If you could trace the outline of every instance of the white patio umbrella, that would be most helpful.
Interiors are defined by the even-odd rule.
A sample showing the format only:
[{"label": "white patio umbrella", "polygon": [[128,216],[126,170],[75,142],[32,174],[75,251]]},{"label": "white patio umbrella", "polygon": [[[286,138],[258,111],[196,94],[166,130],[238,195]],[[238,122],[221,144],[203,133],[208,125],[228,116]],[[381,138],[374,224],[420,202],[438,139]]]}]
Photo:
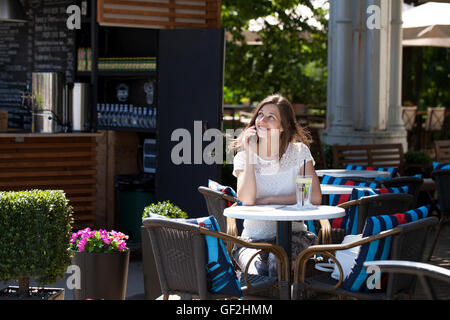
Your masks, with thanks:
[{"label": "white patio umbrella", "polygon": [[428,3],[403,11],[403,46],[425,46],[450,47],[450,3],[428,2]]}]

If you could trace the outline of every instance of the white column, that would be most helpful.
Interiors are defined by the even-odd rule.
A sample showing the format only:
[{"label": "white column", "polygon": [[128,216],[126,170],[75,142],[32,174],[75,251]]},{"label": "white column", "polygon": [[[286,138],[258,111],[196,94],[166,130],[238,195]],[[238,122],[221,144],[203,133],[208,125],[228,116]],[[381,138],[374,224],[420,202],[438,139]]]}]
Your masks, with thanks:
[{"label": "white column", "polygon": [[402,104],[401,100],[402,80],[402,33],[403,35],[402,26],[402,21],[403,1],[393,1],[391,8],[392,12],[391,17],[391,41],[390,45],[391,51],[390,50],[391,61],[390,80],[389,111],[388,123],[387,124],[389,130],[402,132],[406,135],[404,124],[401,116],[402,112],[401,108]]},{"label": "white column", "polygon": [[[324,143],[341,145],[354,144],[401,143],[406,147],[406,134],[401,118],[401,42],[402,38],[401,27],[402,0],[330,0],[328,71],[327,126],[323,139]],[[367,22],[370,16],[377,18],[377,27],[369,28]],[[377,11],[368,11],[369,5]]]},{"label": "white column", "polygon": [[351,79],[349,71],[352,63],[351,57],[348,53],[348,49],[351,45],[352,41],[352,29],[351,4],[352,0],[330,0],[330,16],[328,62],[329,73],[328,84],[328,103],[330,112],[327,112],[327,121],[330,125],[330,127],[338,131],[347,131],[352,129],[352,118],[348,115],[352,115],[351,92]]}]

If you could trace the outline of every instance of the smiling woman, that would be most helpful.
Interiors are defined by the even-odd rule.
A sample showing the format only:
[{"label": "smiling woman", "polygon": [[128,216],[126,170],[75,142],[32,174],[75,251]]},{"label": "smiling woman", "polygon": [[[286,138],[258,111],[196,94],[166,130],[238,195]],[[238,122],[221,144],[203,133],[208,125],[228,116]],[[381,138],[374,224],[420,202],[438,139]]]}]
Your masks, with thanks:
[{"label": "smiling woman", "polygon": [[[296,195],[296,175],[301,174],[312,176],[311,195],[311,204],[321,204],[321,198],[320,183],[314,169],[314,160],[308,147],[311,140],[307,131],[298,125],[292,105],[287,99],[280,95],[276,94],[267,97],[258,105],[249,123],[240,136],[231,143],[230,147],[234,150],[240,150],[233,159],[234,169],[233,174],[237,179],[237,197],[245,205],[286,204],[295,204],[297,200]],[[248,241],[274,242],[276,235],[276,221],[244,220],[244,230],[240,236]],[[294,222],[292,226],[293,258],[316,240],[315,236],[306,230],[304,222]],[[265,275],[275,272],[276,263],[271,262],[270,257],[260,255],[250,267],[249,272]],[[245,266],[249,257],[254,254],[253,249],[243,248],[237,248],[234,254],[237,262]]]}]

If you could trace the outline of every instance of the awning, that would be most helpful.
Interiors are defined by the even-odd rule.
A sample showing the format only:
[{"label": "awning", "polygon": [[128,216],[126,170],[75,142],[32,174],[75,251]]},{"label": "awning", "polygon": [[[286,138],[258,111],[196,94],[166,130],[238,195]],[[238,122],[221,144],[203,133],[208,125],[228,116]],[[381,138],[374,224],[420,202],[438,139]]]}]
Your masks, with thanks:
[{"label": "awning", "polygon": [[450,47],[450,3],[427,2],[428,3],[403,11],[403,46],[427,46]]}]

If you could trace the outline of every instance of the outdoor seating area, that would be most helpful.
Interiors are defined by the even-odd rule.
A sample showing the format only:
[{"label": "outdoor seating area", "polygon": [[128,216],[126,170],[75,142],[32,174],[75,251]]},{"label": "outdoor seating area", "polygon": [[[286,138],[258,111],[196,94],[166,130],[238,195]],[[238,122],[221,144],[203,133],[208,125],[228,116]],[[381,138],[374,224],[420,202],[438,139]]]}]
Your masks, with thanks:
[{"label": "outdoor seating area", "polygon": [[[232,188],[210,182],[210,186],[199,186],[198,191],[204,196],[206,211],[204,215],[214,217],[217,224],[216,232],[184,223],[158,219],[144,220],[144,225],[152,235],[152,245],[156,260],[164,259],[156,262],[163,298],[202,299],[244,298],[253,299],[331,299],[347,297],[353,299],[421,299],[425,298],[440,299],[450,297],[450,289],[447,285],[448,242],[440,236],[440,230],[448,230],[448,188],[450,173],[448,169],[433,171],[432,178],[437,187],[437,207],[418,204],[418,195],[423,182],[423,178],[400,176],[399,171],[386,168],[354,167],[358,170],[347,169],[348,175],[343,177],[340,171],[335,178],[331,169],[321,176],[321,186],[324,191],[323,204],[344,209],[346,214],[326,217],[307,211],[300,212],[304,220],[313,219],[308,222],[308,229],[319,235],[318,242],[301,253],[290,268],[290,239],[277,240],[277,245],[267,243],[251,244],[238,239],[243,227],[237,228],[236,223],[246,219],[269,217],[279,221],[278,238],[291,227],[280,224],[301,218],[297,215],[289,218],[290,210],[281,206],[247,208],[240,206]],[[228,262],[225,268],[233,269],[242,291],[233,295],[213,294],[206,289],[208,264],[205,247],[205,235],[224,241],[215,249],[228,256],[222,260]],[[265,279],[249,272],[248,265],[242,268],[234,259],[233,248],[236,243],[263,250],[269,250],[275,254],[279,268],[277,277]],[[176,245],[181,242],[190,247],[188,240],[178,241],[170,235],[171,240],[162,240],[164,228],[183,230],[203,234],[190,249]],[[370,273],[365,273],[368,266],[382,266],[381,286],[369,291],[364,286]],[[186,273],[178,281],[173,276],[182,272],[173,270],[178,263],[185,270],[193,270],[191,285],[184,284],[189,278]],[[193,262],[176,262],[165,259],[179,259],[183,257]],[[367,176],[364,172],[383,172],[389,174]],[[365,274],[364,281],[354,275],[355,271]],[[435,249],[437,244],[444,256],[440,258]],[[412,273],[414,266],[425,273]],[[378,243],[375,254],[372,243]],[[354,265],[347,257],[353,255]],[[194,280],[202,278],[201,285]],[[162,252],[174,252],[169,256]],[[166,268],[159,264],[168,263]],[[354,282],[358,278],[358,288]],[[327,186],[341,187],[335,189]],[[368,254],[369,247],[372,253]]]},{"label": "outdoor seating area", "polygon": [[[334,305],[329,311],[351,315],[353,300],[408,301],[419,308],[418,300],[450,300],[450,1],[403,0],[399,1],[319,0],[0,0],[0,300],[80,300],[121,300],[117,307],[137,299],[164,309],[166,316],[207,316],[247,314],[279,316],[280,310],[295,314],[310,302],[317,314],[324,315],[317,302]],[[381,304],[366,310],[387,311]]]}]

